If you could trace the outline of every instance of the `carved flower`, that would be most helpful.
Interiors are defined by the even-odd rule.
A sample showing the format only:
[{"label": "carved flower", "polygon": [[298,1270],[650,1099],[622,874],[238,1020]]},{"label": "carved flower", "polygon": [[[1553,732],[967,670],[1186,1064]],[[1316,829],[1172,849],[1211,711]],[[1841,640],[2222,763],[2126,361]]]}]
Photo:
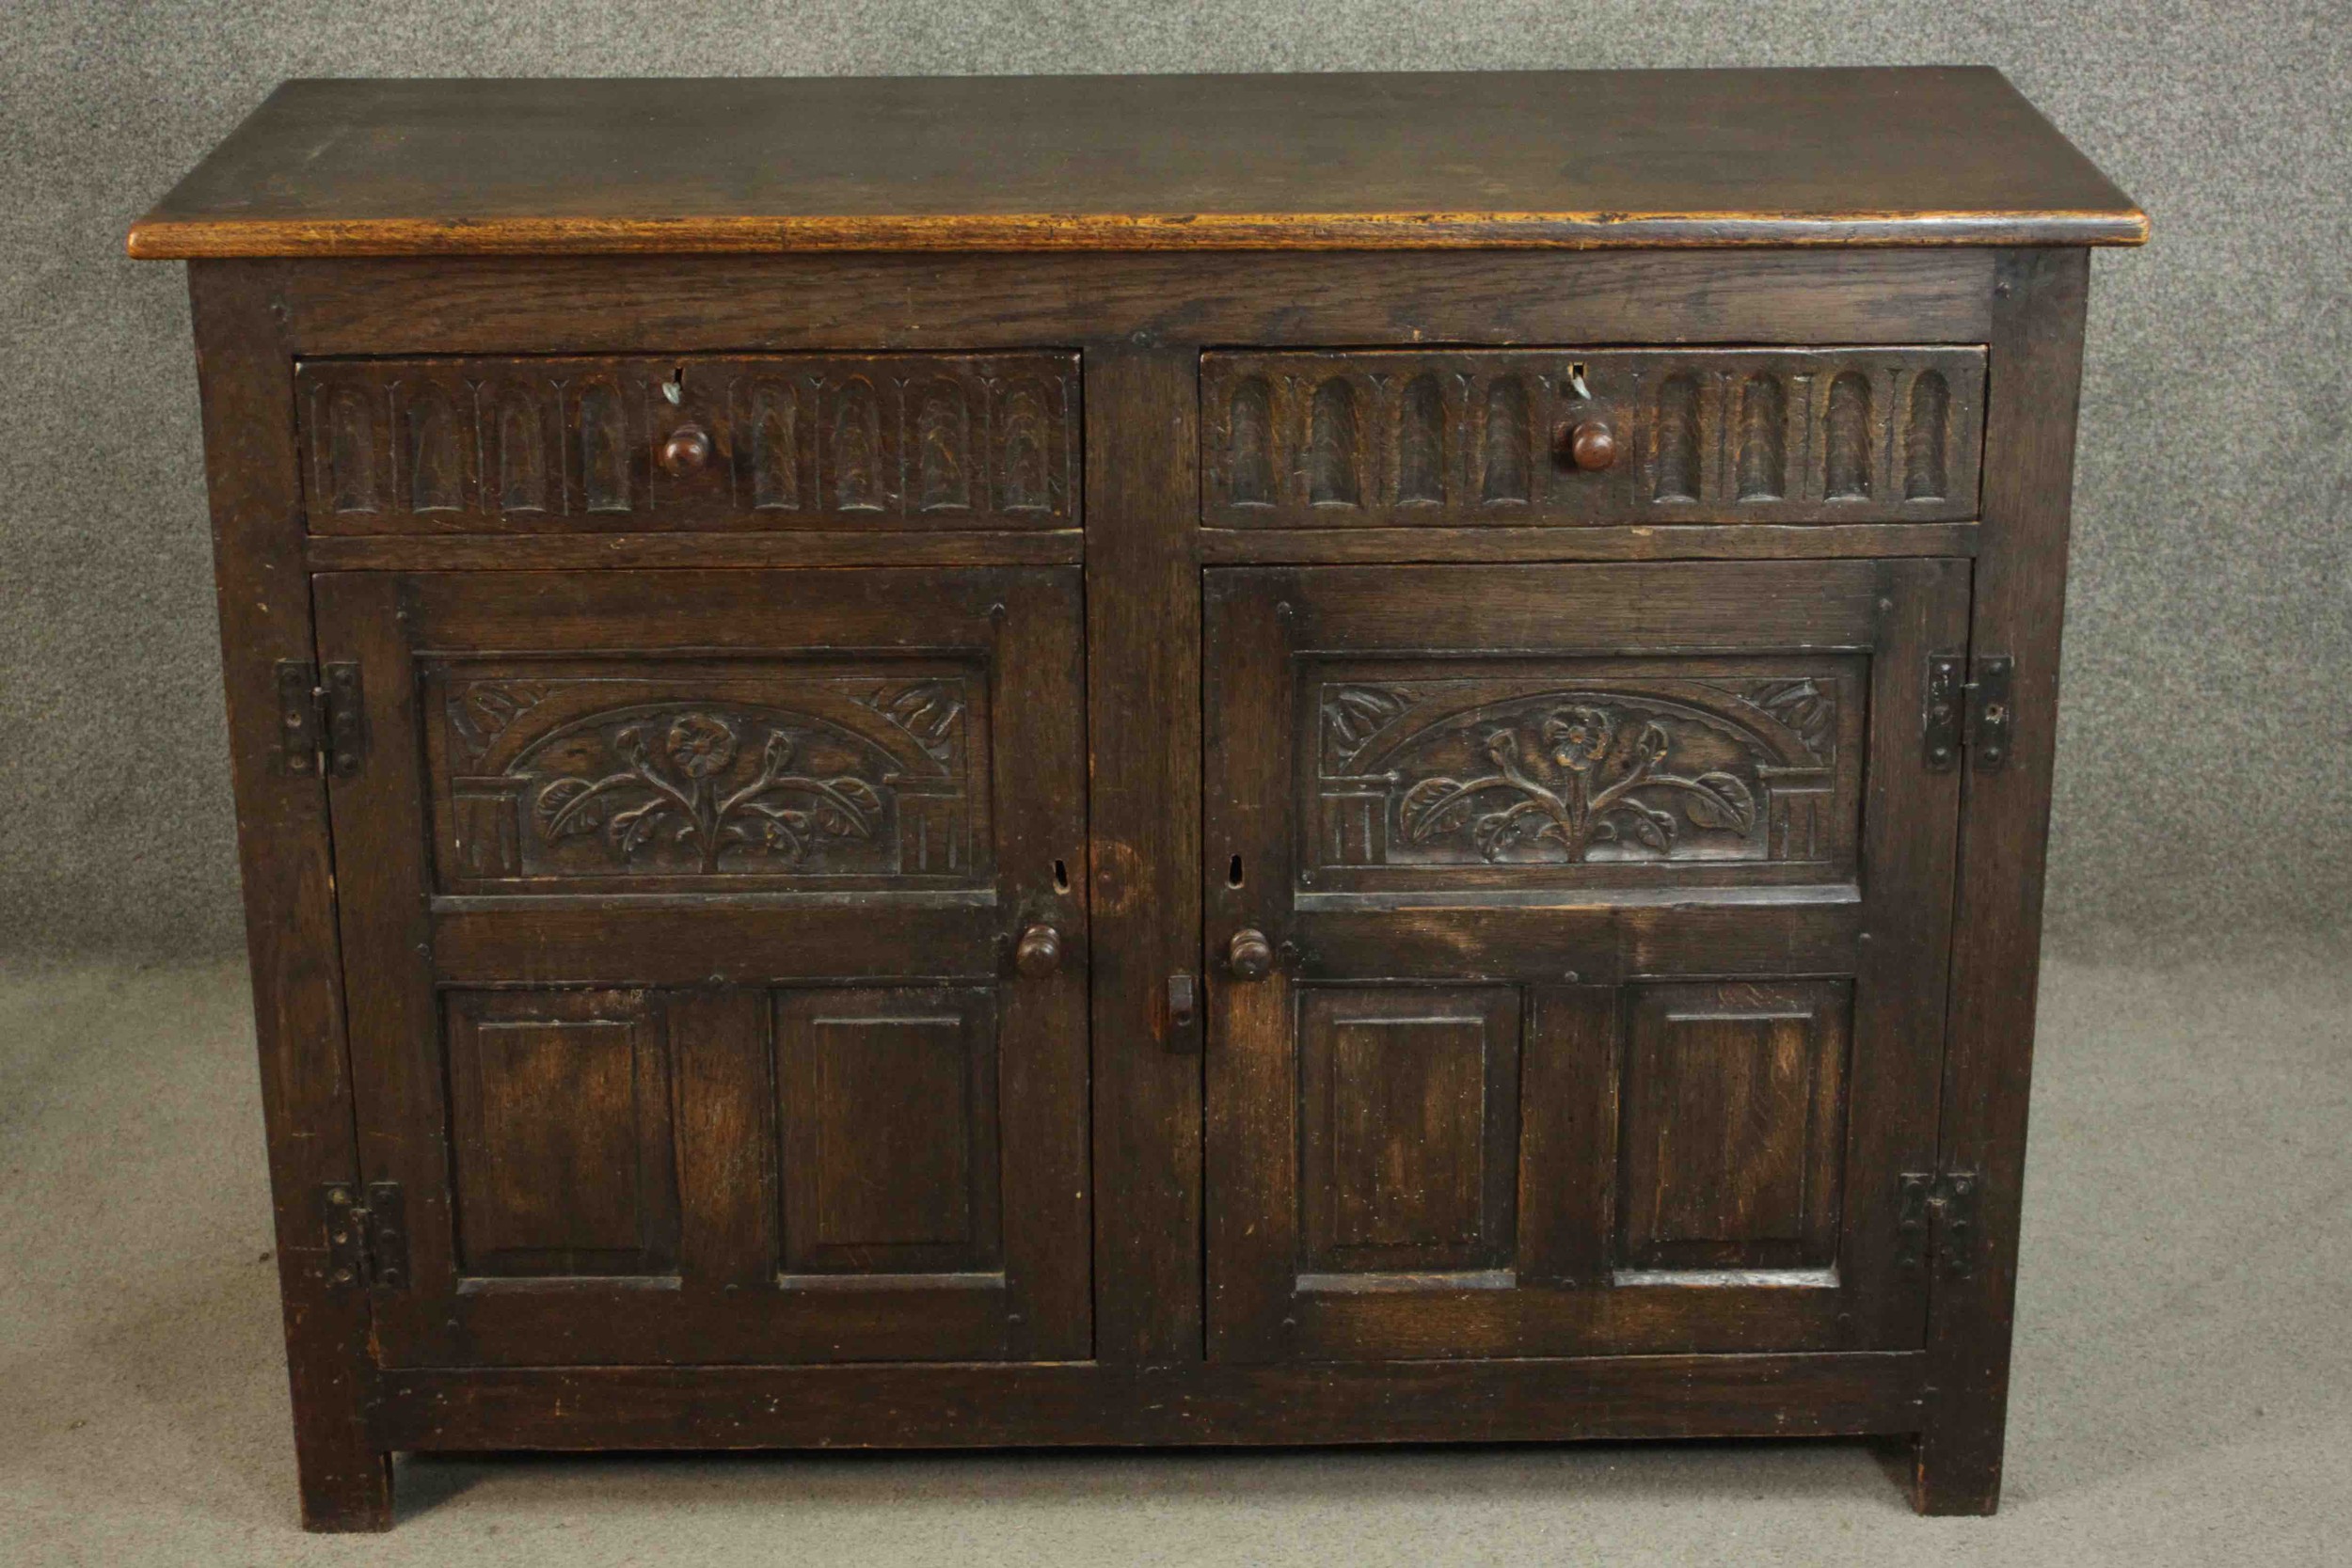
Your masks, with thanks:
[{"label": "carved flower", "polygon": [[669,754],[687,776],[700,780],[720,772],[732,762],[737,752],[738,737],[734,728],[719,718],[707,714],[687,713],[673,721],[664,741]]},{"label": "carved flower", "polygon": [[1580,773],[1587,770],[1608,753],[1613,735],[1612,721],[1605,712],[1589,706],[1574,706],[1554,714],[1543,725],[1542,736],[1555,764]]}]

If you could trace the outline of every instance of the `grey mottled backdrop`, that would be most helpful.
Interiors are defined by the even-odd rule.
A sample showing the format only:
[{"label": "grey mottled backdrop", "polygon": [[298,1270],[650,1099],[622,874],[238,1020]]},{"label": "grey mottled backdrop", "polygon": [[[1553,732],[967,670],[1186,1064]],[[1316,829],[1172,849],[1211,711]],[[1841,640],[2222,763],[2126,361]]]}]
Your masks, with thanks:
[{"label": "grey mottled backdrop", "polygon": [[2352,573],[2347,573],[2347,363],[2352,361],[2352,13],[2344,0],[2185,0],[2060,6],[2042,0],[1113,0],[795,4],[529,0],[474,8],[414,0],[339,7],[262,1],[81,4],[14,0],[0,45],[0,943],[25,949],[202,952],[234,945],[239,928],[196,404],[181,268],[123,260],[123,228],[282,78],[293,75],[1063,72],[1988,62],[2001,68],[2154,215],[2154,245],[2096,258],[2050,912],[2061,942],[2344,926],[2352,847]]}]

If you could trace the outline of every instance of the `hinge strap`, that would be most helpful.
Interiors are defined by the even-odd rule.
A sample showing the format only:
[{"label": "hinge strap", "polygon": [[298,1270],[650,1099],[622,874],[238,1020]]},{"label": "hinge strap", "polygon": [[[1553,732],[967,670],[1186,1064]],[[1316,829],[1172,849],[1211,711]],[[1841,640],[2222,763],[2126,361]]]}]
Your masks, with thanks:
[{"label": "hinge strap", "polygon": [[1923,752],[1926,767],[1936,773],[1956,768],[1965,749],[1979,772],[1998,771],[2007,762],[2015,721],[2011,695],[2014,659],[2003,654],[1976,657],[1971,680],[1969,661],[1956,654],[1931,655],[1927,667],[1923,709]]},{"label": "hinge strap", "polygon": [[1907,1278],[1922,1277],[1931,1248],[1944,1278],[1956,1281],[1970,1278],[1976,1267],[1979,1176],[1974,1171],[1942,1173],[1908,1172],[1899,1176],[1895,1259],[1898,1274]]},{"label": "hinge strap", "polygon": [[352,661],[332,661],[322,667],[299,660],[282,660],[275,665],[275,686],[278,708],[278,732],[273,760],[275,770],[289,776],[316,776],[324,766],[337,777],[354,777],[365,759],[367,736],[358,665]]},{"label": "hinge strap", "polygon": [[319,685],[317,667],[304,660],[279,660],[275,666],[275,687],[278,710],[278,730],[273,755],[274,770],[289,776],[311,776],[317,772],[320,755],[326,744],[326,717],[324,689]]},{"label": "hinge strap", "polygon": [[403,1290],[409,1278],[407,1240],[403,1192],[396,1182],[381,1181],[367,1184],[364,1203],[353,1183],[328,1183],[320,1189],[321,1216],[327,1241],[329,1287],[340,1290],[362,1288]]}]

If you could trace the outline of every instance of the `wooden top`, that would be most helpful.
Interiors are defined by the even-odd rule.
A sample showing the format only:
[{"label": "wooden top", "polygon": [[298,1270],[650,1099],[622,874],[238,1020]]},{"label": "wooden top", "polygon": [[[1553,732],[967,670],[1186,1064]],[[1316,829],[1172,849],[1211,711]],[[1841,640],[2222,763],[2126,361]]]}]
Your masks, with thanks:
[{"label": "wooden top", "polygon": [[1128,249],[1807,245],[2077,245],[2142,243],[2148,219],[1993,69],[1919,69],[1306,75],[872,79],[297,81],[282,87],[129,233],[130,254],[148,258],[911,249]]}]

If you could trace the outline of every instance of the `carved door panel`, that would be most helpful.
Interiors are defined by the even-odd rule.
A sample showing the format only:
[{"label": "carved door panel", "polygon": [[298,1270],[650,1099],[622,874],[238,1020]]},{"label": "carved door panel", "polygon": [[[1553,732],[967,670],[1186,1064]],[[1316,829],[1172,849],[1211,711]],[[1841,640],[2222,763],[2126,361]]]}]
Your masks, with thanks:
[{"label": "carved door panel", "polygon": [[1900,1232],[1899,1176],[1933,1163],[1957,788],[1923,756],[1920,715],[1929,657],[1964,646],[1967,562],[1963,561],[1210,570],[1206,592],[1209,1283],[1212,1357],[1260,1360],[1889,1348],[1921,1343],[1926,1287]]},{"label": "carved door panel", "polygon": [[363,767],[333,769],[331,808],[364,1179],[401,1186],[409,1250],[407,1278],[373,1284],[379,1351],[389,1365],[1074,1358],[1090,1354],[1080,593],[1074,570],[326,575],[316,579],[322,658],[358,666],[368,752]]}]

